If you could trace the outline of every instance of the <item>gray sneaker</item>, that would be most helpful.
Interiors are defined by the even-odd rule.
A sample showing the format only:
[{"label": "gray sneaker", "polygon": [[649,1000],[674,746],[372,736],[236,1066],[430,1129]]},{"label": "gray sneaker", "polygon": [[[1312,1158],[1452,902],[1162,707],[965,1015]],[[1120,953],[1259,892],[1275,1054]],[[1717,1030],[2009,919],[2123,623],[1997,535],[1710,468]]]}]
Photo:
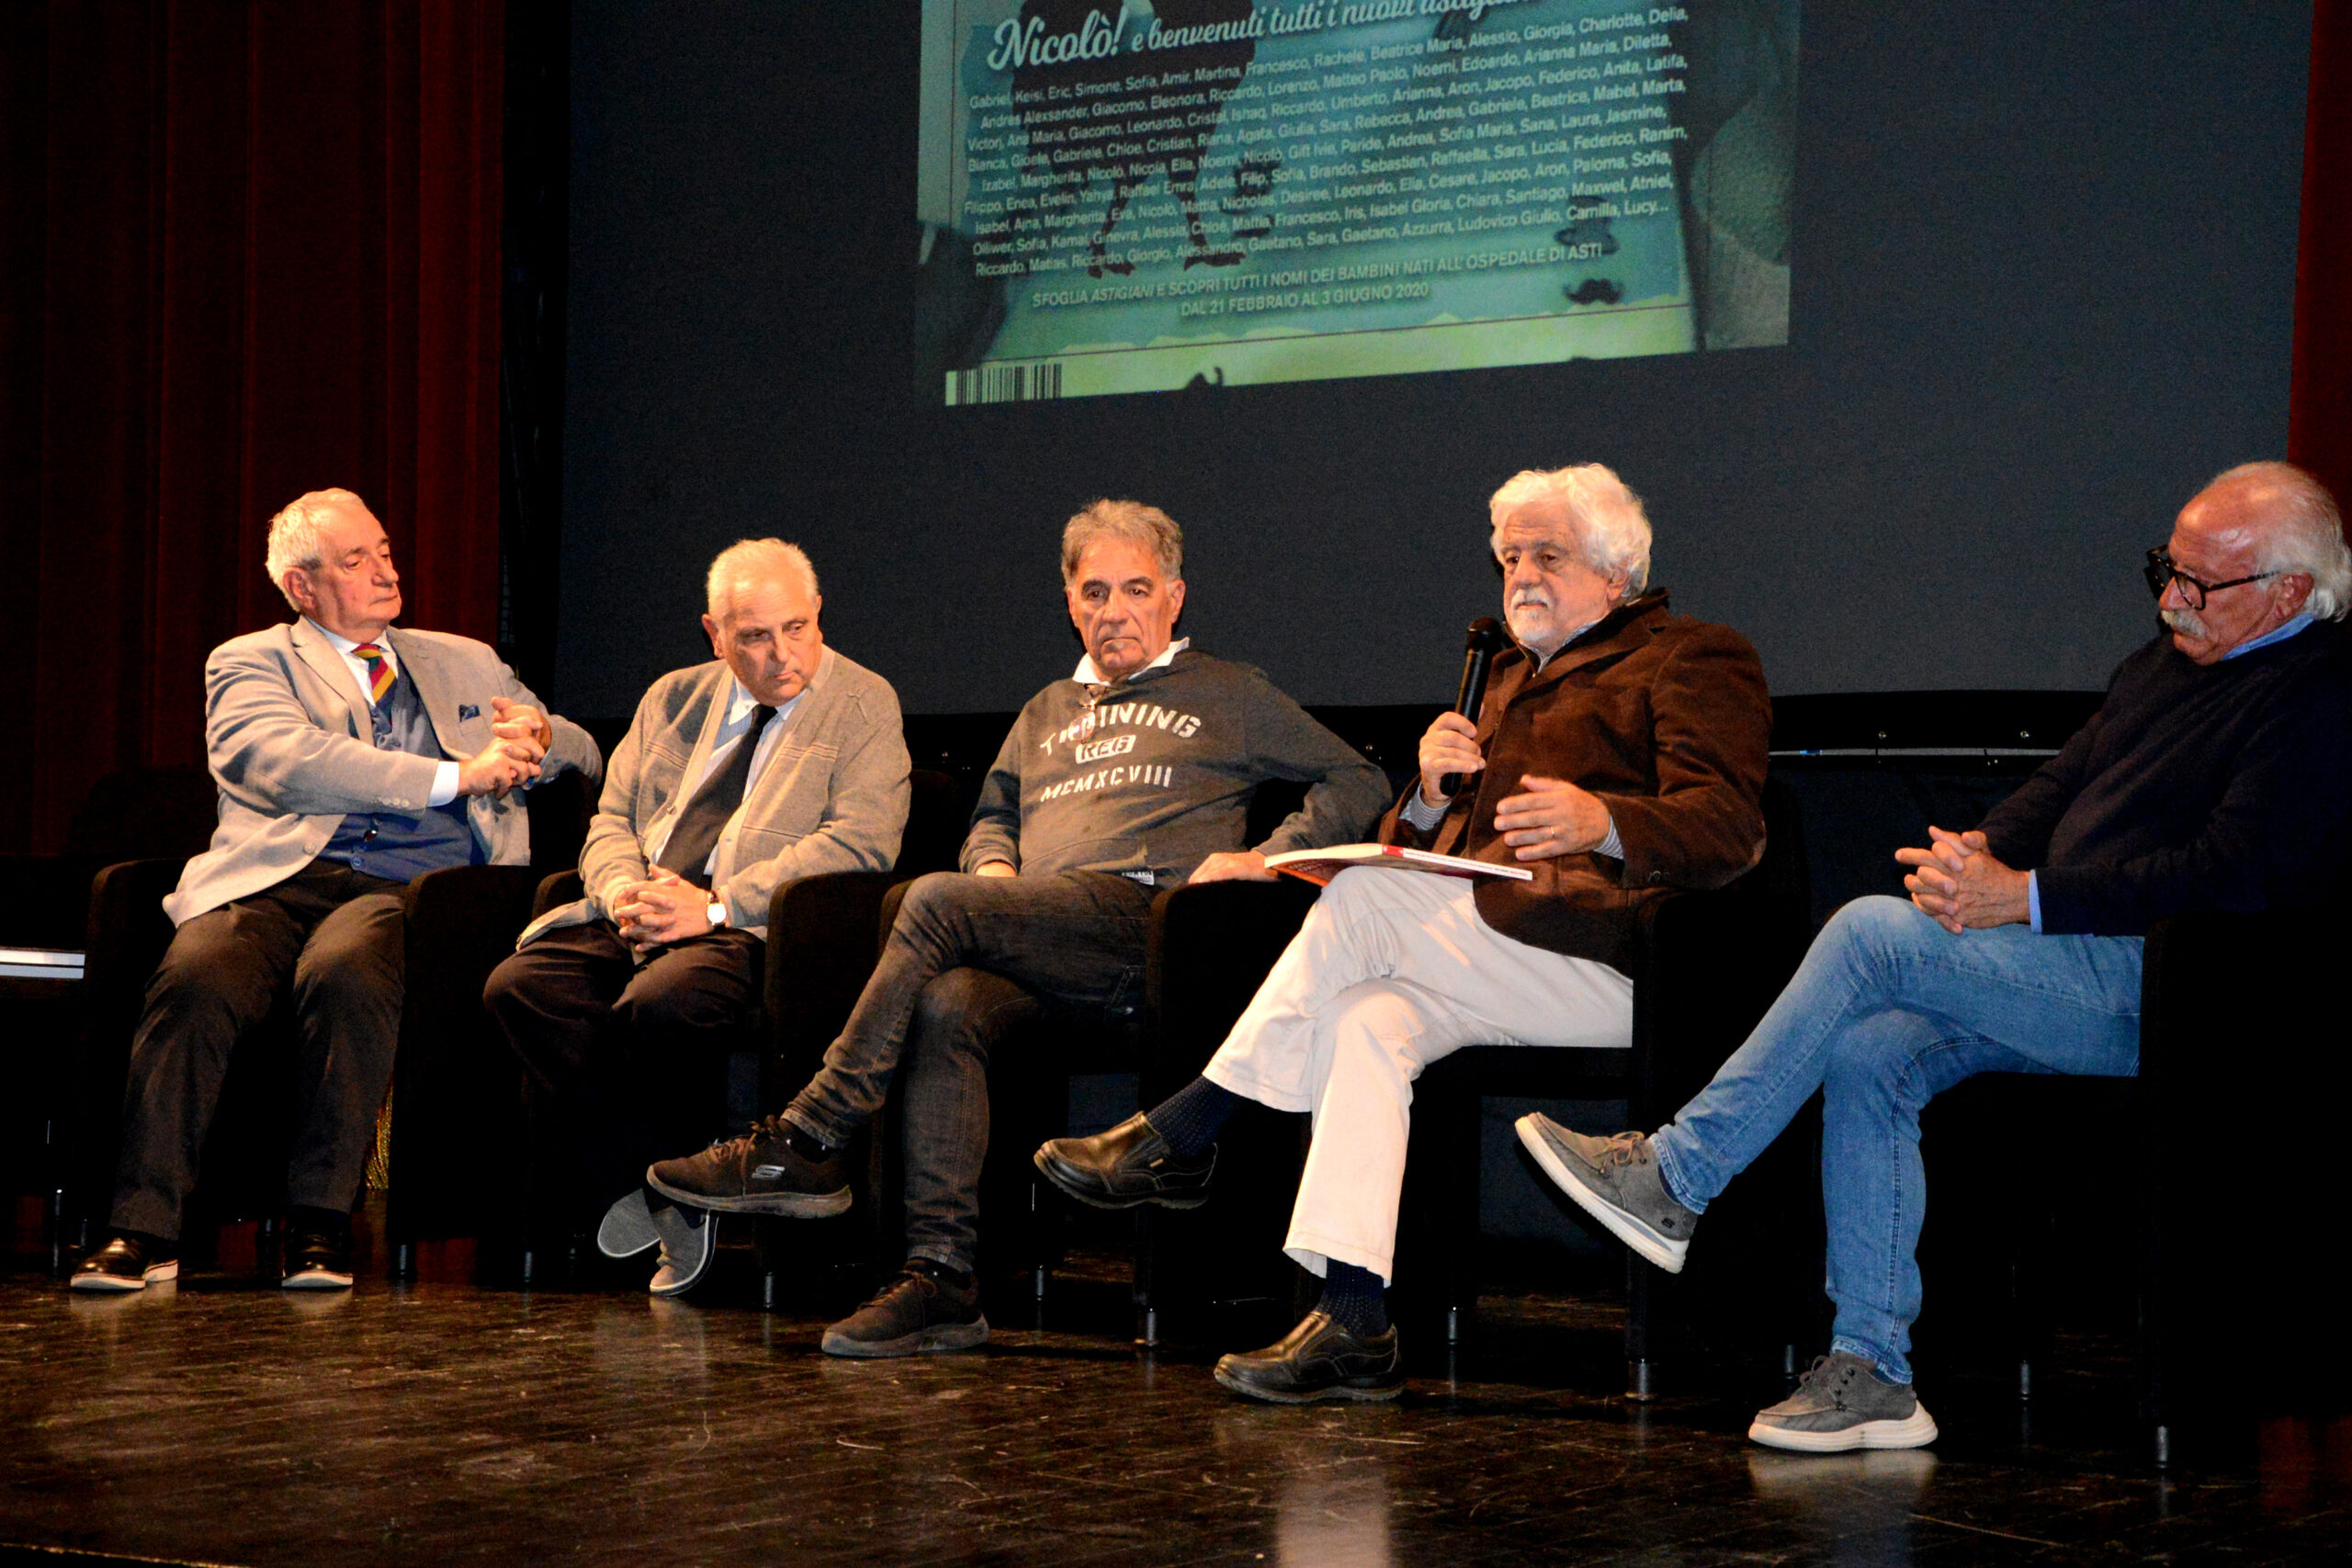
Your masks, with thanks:
[{"label": "gray sneaker", "polygon": [[1648,1261],[1670,1274],[1681,1271],[1698,1214],[1675,1200],[1667,1190],[1646,1134],[1625,1132],[1605,1139],[1576,1134],[1540,1113],[1532,1113],[1514,1123],[1521,1141],[1552,1181],[1575,1202]]},{"label": "gray sneaker", "polygon": [[1910,1385],[1885,1381],[1868,1359],[1841,1350],[1816,1359],[1789,1398],[1758,1413],[1747,1434],[1751,1440],[1772,1448],[1808,1452],[1915,1449],[1936,1440],[1939,1428]]},{"label": "gray sneaker", "polygon": [[676,1204],[666,1204],[652,1211],[652,1221],[660,1239],[659,1266],[648,1287],[652,1295],[665,1297],[679,1295],[699,1281],[707,1271],[716,1250],[717,1213]]}]

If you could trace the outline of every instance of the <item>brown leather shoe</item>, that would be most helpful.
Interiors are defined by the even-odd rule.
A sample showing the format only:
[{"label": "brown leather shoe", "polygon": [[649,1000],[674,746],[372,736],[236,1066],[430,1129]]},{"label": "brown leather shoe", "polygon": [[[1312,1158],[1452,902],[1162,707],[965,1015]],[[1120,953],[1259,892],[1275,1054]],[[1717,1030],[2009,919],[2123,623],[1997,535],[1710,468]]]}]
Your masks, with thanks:
[{"label": "brown leather shoe", "polygon": [[1204,1204],[1216,1161],[1216,1145],[1189,1159],[1176,1156],[1141,1113],[1105,1132],[1090,1137],[1049,1140],[1036,1151],[1032,1163],[1057,1189],[1076,1201],[1097,1208],[1122,1209],[1150,1203],[1184,1211]]},{"label": "brown leather shoe", "polygon": [[1404,1389],[1397,1330],[1392,1325],[1381,1335],[1361,1338],[1318,1310],[1310,1314],[1280,1342],[1255,1352],[1227,1354],[1216,1363],[1214,1373],[1216,1382],[1239,1394],[1273,1403],[1301,1404],[1323,1401],[1377,1402],[1396,1398]]}]

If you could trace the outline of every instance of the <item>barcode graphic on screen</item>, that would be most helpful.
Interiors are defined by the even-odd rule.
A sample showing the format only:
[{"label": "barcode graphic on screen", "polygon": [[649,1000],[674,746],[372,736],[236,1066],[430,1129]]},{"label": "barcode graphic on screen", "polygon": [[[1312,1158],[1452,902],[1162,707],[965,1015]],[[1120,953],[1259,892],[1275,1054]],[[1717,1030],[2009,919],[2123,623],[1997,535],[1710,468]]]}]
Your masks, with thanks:
[{"label": "barcode graphic on screen", "polygon": [[1057,399],[1062,396],[1062,364],[1049,361],[1032,364],[986,366],[973,369],[946,372],[946,406]]}]

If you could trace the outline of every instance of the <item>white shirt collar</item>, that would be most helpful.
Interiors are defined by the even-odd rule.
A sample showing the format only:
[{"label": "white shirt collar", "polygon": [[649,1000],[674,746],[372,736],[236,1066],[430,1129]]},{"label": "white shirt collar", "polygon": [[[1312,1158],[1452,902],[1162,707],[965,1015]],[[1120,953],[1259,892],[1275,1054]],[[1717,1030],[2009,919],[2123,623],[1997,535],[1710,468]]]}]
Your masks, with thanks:
[{"label": "white shirt collar", "polygon": [[[744,723],[753,709],[760,705],[756,698],[730,671],[730,697],[723,722],[726,727]],[[775,713],[780,716],[790,715],[809,688],[805,683],[801,692],[776,708]]]},{"label": "white shirt collar", "polygon": [[[358,643],[327,628],[305,615],[302,622],[322,637],[339,653],[348,658],[354,657]],[[397,660],[387,639],[390,627],[385,634],[379,634],[374,644],[384,653],[385,661],[397,667]]]},{"label": "white shirt collar", "polygon": [[[1132,679],[1147,671],[1167,667],[1178,654],[1189,648],[1190,637],[1175,638],[1163,652],[1141,670],[1132,672],[1126,679]],[[1082,684],[1109,684],[1098,671],[1090,654],[1081,655],[1072,678]]]}]

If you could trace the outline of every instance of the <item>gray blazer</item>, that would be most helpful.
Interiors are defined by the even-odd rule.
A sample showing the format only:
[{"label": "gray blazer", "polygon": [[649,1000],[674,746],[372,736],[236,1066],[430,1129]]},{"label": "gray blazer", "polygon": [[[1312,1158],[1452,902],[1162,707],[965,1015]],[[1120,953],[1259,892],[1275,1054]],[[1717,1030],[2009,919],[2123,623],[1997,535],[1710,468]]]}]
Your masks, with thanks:
[{"label": "gray blazer", "polygon": [[[425,809],[439,760],[373,746],[365,695],[342,655],[304,620],[231,639],[211,651],[206,667],[208,762],[219,786],[219,822],[208,850],[190,861],[163,908],[175,923],[275,886],[315,858],[350,811]],[[538,701],[485,644],[459,636],[395,627],[385,637],[422,698],[435,738],[448,758],[469,757],[492,743],[493,696],[537,706]],[[491,863],[518,865],[528,861],[528,823],[520,794],[503,799],[467,796],[468,820]],[[594,740],[578,726],[550,714],[554,739],[543,765],[547,777],[571,768],[596,777],[603,761]]]},{"label": "gray blazer", "polygon": [[[829,648],[742,805],[723,829],[712,862],[712,889],[729,907],[729,924],[763,937],[775,887],[789,880],[836,871],[887,871],[894,865],[909,808],[910,762],[895,692],[885,679]],[[723,723],[734,683],[725,662],[717,660],[665,674],[648,691],[614,757],[580,864],[587,897],[541,917],[523,931],[518,947],[548,930],[607,916],[605,896],[619,884],[646,877],[645,840],[684,808],[684,780],[696,775]]]}]

